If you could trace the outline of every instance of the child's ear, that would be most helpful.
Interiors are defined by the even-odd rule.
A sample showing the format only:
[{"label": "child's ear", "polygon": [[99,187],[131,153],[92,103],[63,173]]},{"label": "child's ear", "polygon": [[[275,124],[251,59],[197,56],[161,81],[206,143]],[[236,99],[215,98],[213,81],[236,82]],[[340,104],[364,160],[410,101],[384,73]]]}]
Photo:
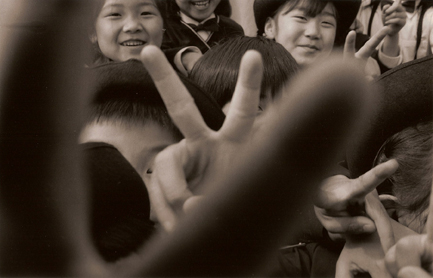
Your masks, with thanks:
[{"label": "child's ear", "polygon": [[92,44],[93,43],[97,43],[98,40],[97,37],[95,33],[91,33],[93,34],[89,34],[89,38]]},{"label": "child's ear", "polygon": [[265,35],[265,37],[269,39],[273,39],[275,38],[276,28],[276,22],[273,18],[269,17],[268,17],[266,21],[264,29]]},{"label": "child's ear", "polygon": [[391,218],[395,218],[396,216],[398,203],[398,199],[395,196],[387,194],[383,194],[378,196],[382,204],[385,208],[388,214]]}]

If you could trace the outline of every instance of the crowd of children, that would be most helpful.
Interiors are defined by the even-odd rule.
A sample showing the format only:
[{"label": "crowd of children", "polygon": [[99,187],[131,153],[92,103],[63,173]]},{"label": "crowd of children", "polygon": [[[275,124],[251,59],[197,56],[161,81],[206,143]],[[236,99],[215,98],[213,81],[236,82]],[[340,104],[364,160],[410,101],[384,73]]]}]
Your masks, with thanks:
[{"label": "crowd of children", "polygon": [[[85,120],[76,139],[83,155],[89,195],[88,224],[90,250],[80,251],[90,257],[98,270],[83,267],[83,273],[106,273],[113,270],[115,275],[180,276],[236,276],[257,275],[295,277],[348,277],[366,273],[374,277],[433,277],[433,224],[429,217],[432,180],[433,52],[433,2],[426,0],[254,0],[253,9],[258,37],[245,37],[242,26],[230,18],[231,6],[229,0],[94,0],[86,5],[92,23],[86,28],[88,40],[76,44],[91,43],[92,57],[82,65],[88,102],[85,108]],[[26,218],[6,199],[14,191],[2,190],[1,203],[7,209],[0,219],[14,228],[0,231],[1,244],[5,244],[4,237]],[[4,94],[8,97],[24,70],[19,65],[9,76],[2,72],[5,81]],[[2,188],[12,187],[14,165],[8,166],[3,158]],[[6,127],[0,134],[1,148],[11,149],[15,143]],[[7,275],[31,275],[28,271],[15,273],[16,267],[3,267],[8,260],[1,258],[0,273]],[[32,33],[32,40],[55,40],[45,34],[54,34],[56,29]],[[53,191],[54,196],[60,190],[44,185],[45,175],[40,180],[41,192]],[[51,221],[45,227],[59,233],[56,220],[43,216]],[[9,109],[2,109],[1,121],[10,120]],[[78,262],[70,252],[58,260]],[[41,198],[41,202],[54,207],[51,198]],[[332,60],[333,53],[344,57],[344,62]],[[53,76],[40,75],[45,81],[59,76],[50,71]],[[36,48],[35,53],[49,55],[48,50]],[[10,251],[16,246],[13,239],[6,244]],[[75,197],[62,196],[69,206]],[[81,6],[68,0],[64,7]],[[43,21],[49,18],[36,13],[35,18]],[[64,61],[72,58],[62,53]],[[85,237],[74,237],[85,243]]]}]

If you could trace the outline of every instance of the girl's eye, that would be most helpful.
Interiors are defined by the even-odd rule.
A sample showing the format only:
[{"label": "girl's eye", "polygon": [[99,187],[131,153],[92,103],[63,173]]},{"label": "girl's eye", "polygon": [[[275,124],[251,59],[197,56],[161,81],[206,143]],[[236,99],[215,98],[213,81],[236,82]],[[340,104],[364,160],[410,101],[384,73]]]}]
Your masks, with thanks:
[{"label": "girl's eye", "polygon": [[119,17],[122,15],[119,13],[111,13],[106,16],[108,17]]},{"label": "girl's eye", "polygon": [[322,25],[325,27],[334,27],[335,26],[332,22],[328,22],[324,21],[326,22],[322,22]]},{"label": "girl's eye", "polygon": [[142,12],[141,14],[142,16],[146,16],[153,15],[153,13],[149,12]]},{"label": "girl's eye", "polygon": [[302,16],[294,16],[295,18],[302,21],[306,21],[308,19],[306,17]]}]

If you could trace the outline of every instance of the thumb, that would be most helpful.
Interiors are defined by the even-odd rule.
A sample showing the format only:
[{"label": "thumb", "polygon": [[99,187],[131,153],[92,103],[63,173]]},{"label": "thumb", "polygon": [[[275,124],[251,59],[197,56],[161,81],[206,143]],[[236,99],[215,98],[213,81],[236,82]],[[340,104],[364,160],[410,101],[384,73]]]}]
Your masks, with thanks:
[{"label": "thumb", "polygon": [[345,43],[344,45],[344,49],[343,53],[344,59],[351,59],[355,57],[355,53],[356,51],[355,47],[356,39],[356,32],[352,30],[353,31],[350,31],[346,37]]},{"label": "thumb", "polygon": [[366,210],[368,215],[372,218],[375,223],[376,227],[384,253],[386,253],[395,243],[394,233],[392,227],[390,219],[385,209],[381,203],[378,196],[377,191],[374,191],[366,196]]}]

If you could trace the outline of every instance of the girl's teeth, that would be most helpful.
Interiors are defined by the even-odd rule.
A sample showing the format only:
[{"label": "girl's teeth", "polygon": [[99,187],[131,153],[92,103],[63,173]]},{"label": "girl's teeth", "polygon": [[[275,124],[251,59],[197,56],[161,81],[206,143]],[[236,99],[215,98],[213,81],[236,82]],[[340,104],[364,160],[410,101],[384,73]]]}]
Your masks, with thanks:
[{"label": "girl's teeth", "polygon": [[209,1],[205,1],[201,2],[195,2],[194,5],[202,7],[203,6],[207,6],[209,3]]},{"label": "girl's teeth", "polygon": [[128,46],[138,46],[143,45],[143,42],[126,42],[124,43],[123,44],[123,45]]}]

